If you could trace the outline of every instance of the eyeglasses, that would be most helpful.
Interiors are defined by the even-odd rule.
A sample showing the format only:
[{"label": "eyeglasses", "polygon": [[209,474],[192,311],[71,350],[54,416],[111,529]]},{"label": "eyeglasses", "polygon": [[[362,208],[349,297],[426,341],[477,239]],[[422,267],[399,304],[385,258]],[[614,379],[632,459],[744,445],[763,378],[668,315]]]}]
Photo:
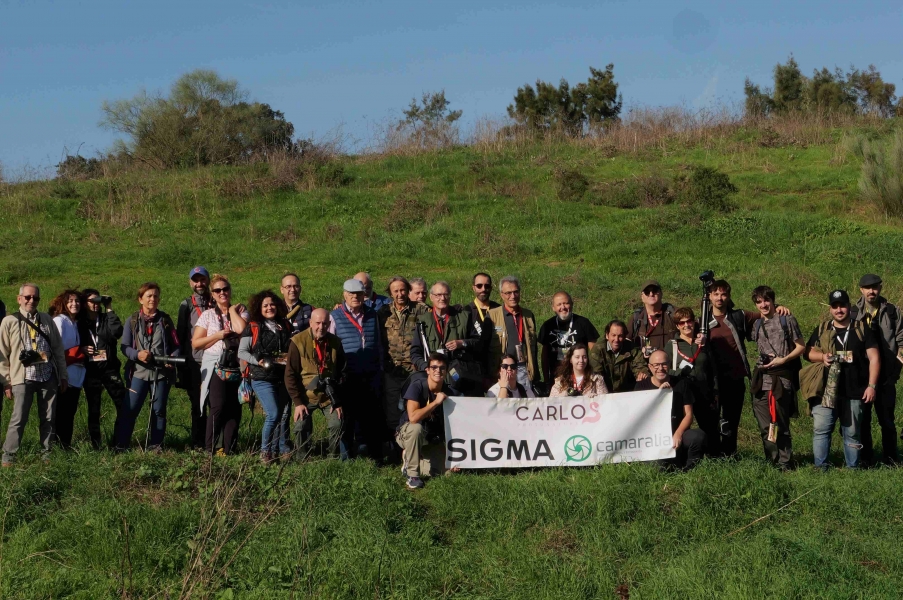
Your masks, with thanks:
[{"label": "eyeglasses", "polygon": [[695,322],[692,320],[683,320],[678,322],[678,326],[682,327],[695,325]]},{"label": "eyeglasses", "polygon": [[649,363],[649,367],[656,370],[661,369],[666,369],[667,367],[667,363]]},{"label": "eyeglasses", "polygon": [[504,362],[501,366],[501,369],[508,370],[514,370],[516,369],[516,365],[512,364],[504,364]]},{"label": "eyeglasses", "polygon": [[450,294],[446,293],[439,294],[435,293],[431,293],[431,296],[433,296],[437,298],[444,298],[446,299],[450,297]]},{"label": "eyeglasses", "polygon": [[225,286],[227,287],[220,288],[216,288],[212,289],[212,292],[216,294],[220,294],[231,291],[231,286]]},{"label": "eyeglasses", "polygon": [[301,286],[299,285],[286,285],[282,287],[286,289],[300,289]]},{"label": "eyeglasses", "polygon": [[38,295],[23,295],[22,297],[27,301],[32,301],[32,300],[36,301],[36,302],[40,300],[40,296]]},{"label": "eyeglasses", "polygon": [[490,289],[492,288],[492,284],[473,284],[473,287],[477,289]]},{"label": "eyeglasses", "polygon": [[447,367],[443,365],[431,365],[427,367],[429,371],[439,372],[443,372],[447,370]]},{"label": "eyeglasses", "polygon": [[502,297],[503,296],[508,296],[515,295],[519,296],[521,292],[519,291],[521,290],[512,290],[514,291],[501,292]]}]

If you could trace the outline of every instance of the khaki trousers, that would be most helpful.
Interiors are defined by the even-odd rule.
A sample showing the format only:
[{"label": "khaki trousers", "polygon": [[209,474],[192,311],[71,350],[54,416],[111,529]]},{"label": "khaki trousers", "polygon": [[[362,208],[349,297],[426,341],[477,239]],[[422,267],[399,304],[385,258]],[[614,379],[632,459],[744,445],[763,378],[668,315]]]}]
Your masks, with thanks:
[{"label": "khaki trousers", "polygon": [[415,477],[441,475],[445,469],[445,449],[443,444],[428,444],[425,431],[421,424],[407,422],[402,425],[396,434],[396,442],[404,449],[403,469],[408,477]]}]

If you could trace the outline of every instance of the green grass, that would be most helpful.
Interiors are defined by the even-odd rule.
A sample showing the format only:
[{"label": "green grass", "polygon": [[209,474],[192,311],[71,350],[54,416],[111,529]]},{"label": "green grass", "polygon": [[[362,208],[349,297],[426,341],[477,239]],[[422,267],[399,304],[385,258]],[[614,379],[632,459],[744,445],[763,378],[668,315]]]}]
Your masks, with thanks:
[{"label": "green grass", "polygon": [[[898,597],[903,581],[903,498],[897,469],[812,471],[810,418],[793,422],[795,449],[803,468],[785,475],[765,464],[748,402],[741,427],[739,462],[705,461],[689,474],[665,474],[646,464],[543,470],[499,474],[465,473],[430,481],[424,491],[408,493],[396,468],[377,469],[366,461],[310,463],[264,468],[251,453],[214,462],[180,450],[187,442],[190,421],[185,395],[177,389],[171,396],[166,444],[175,449],[157,457],[136,452],[121,456],[88,450],[84,407],[77,416],[78,450],[38,462],[35,423],[30,422],[19,465],[0,472],[0,504],[3,508],[0,593],[13,598],[200,597],[424,598],[428,597],[523,598],[712,598]],[[417,156],[345,160],[346,185],[305,190],[252,188],[268,176],[263,167],[123,175],[113,180],[74,183],[37,182],[0,189],[0,295],[13,306],[16,288],[24,279],[40,282],[45,302],[65,286],[97,287],[114,295],[121,316],[135,310],[134,293],[141,282],[154,279],[163,286],[163,309],[173,314],[188,290],[185,274],[196,263],[230,276],[238,299],[277,284],[284,270],[300,272],[306,301],[329,307],[339,298],[342,280],[365,269],[380,283],[397,274],[451,281],[454,302],[468,302],[470,275],[479,270],[522,277],[525,304],[545,319],[553,292],[563,287],[576,297],[577,309],[600,327],[612,317],[625,318],[638,300],[638,284],[652,276],[662,281],[668,302],[697,305],[699,273],[709,268],[731,281],[739,306],[752,307],[747,295],[756,285],[769,283],[809,333],[824,313],[824,295],[838,285],[853,291],[862,272],[883,273],[891,301],[903,299],[899,270],[903,236],[898,223],[859,203],[855,190],[859,169],[854,160],[836,161],[834,145],[766,149],[739,138],[702,148],[668,148],[612,157],[573,145],[540,145],[487,155],[467,148]],[[592,204],[593,185],[644,174],[678,175],[698,164],[726,171],[739,189],[734,213],[716,214],[677,205],[626,210]],[[588,177],[591,188],[582,202],[561,202],[556,198],[555,168],[575,169]],[[244,414],[241,443],[247,448],[257,439],[262,419]],[[105,404],[104,430],[110,432],[115,411]],[[841,463],[836,433],[832,461]]]}]

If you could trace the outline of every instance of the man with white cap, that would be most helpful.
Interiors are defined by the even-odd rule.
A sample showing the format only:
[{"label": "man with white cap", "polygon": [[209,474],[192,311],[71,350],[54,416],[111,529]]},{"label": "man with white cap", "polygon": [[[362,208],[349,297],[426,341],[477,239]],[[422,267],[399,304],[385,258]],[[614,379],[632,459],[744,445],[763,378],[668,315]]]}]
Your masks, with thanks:
[{"label": "man with white cap", "polygon": [[343,286],[344,302],[331,312],[330,332],[338,336],[342,343],[347,362],[345,383],[343,389],[345,427],[343,437],[346,452],[353,458],[358,453],[358,444],[353,440],[357,432],[367,449],[367,454],[376,461],[381,460],[384,423],[380,390],[382,375],[383,350],[377,311],[365,305],[366,285],[357,279],[348,279]]}]

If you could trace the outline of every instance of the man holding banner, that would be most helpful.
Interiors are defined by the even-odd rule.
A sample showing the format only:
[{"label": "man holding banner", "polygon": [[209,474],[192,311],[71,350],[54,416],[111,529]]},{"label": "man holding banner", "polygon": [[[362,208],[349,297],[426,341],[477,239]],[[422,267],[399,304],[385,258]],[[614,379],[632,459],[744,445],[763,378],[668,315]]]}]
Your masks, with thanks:
[{"label": "man holding banner", "polygon": [[[671,420],[672,430],[672,443],[676,453],[676,457],[662,462],[684,470],[689,470],[697,463],[702,456],[705,447],[706,437],[704,432],[698,429],[691,429],[693,417],[693,398],[684,392],[686,382],[682,382],[673,387],[673,394]],[[671,388],[670,382],[668,356],[664,351],[656,350],[650,357],[648,365],[651,377],[638,382],[635,389],[639,391]]]},{"label": "man holding banner", "polygon": [[409,489],[418,489],[424,486],[421,475],[437,475],[442,472],[445,460],[445,432],[443,424],[444,418],[442,406],[447,397],[459,393],[445,383],[445,379],[448,368],[448,357],[444,354],[434,353],[429,356],[429,362],[426,370],[428,378],[413,380],[404,393],[405,410],[402,414],[396,434],[396,442],[403,448],[402,461],[402,469],[406,477],[406,484]]}]

